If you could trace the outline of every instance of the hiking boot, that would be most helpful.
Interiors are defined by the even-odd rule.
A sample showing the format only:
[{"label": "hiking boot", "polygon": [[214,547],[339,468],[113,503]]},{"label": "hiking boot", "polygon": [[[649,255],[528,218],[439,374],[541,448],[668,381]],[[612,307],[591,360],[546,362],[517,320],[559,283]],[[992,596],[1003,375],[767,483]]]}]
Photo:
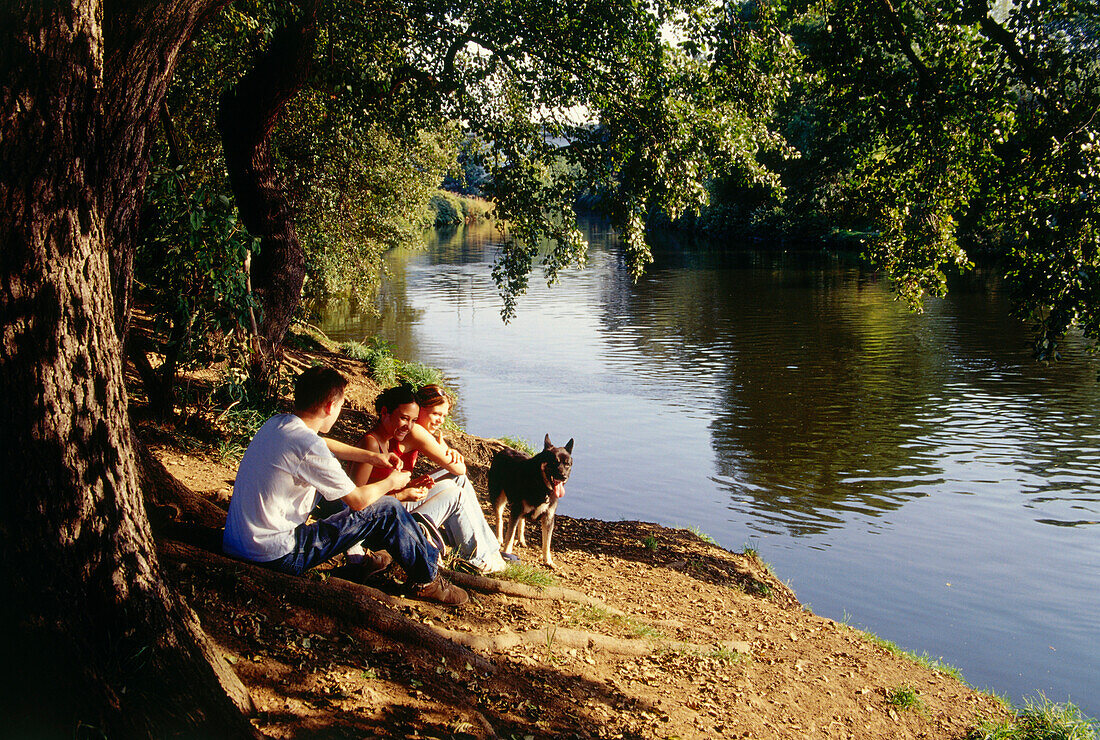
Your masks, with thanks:
[{"label": "hiking boot", "polygon": [[465,590],[448,582],[438,576],[435,580],[415,591],[416,597],[424,600],[435,601],[442,604],[453,606],[463,605],[469,601],[469,596]]},{"label": "hiking boot", "polygon": [[365,581],[382,573],[392,564],[393,560],[392,556],[386,551],[375,551],[366,553],[361,559],[358,578],[361,582]]}]

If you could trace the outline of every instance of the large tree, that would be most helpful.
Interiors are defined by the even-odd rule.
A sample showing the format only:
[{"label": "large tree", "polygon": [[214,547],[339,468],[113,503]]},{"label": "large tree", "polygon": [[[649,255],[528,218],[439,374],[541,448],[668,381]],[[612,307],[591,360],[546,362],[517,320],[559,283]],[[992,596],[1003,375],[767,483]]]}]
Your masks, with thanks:
[{"label": "large tree", "polygon": [[[169,591],[161,576],[138,481],[121,364],[115,298],[128,292],[111,288],[112,258],[136,228],[152,124],[180,51],[211,2],[129,3],[104,7],[97,1],[3,3],[0,79],[0,242],[2,249],[0,384],[4,397],[2,461],[5,494],[0,522],[0,608],[6,681],[2,695],[5,732],[17,736],[248,736],[255,733],[239,710],[249,704],[246,691],[208,642],[191,610]],[[122,285],[127,267],[116,262],[114,273]]]},{"label": "large tree", "polygon": [[[0,388],[5,391],[3,468],[6,478],[0,549],[4,651],[10,684],[2,693],[8,729],[25,734],[143,736],[252,734],[239,709],[248,705],[247,693],[205,639],[191,611],[169,592],[161,577],[138,482],[119,351],[130,319],[134,253],[155,127],[181,54],[201,23],[225,0],[26,2],[1,6],[0,139],[3,339],[0,345]],[[580,256],[569,201],[580,181],[568,167],[581,161],[601,175],[620,222],[635,236],[647,205],[685,205],[709,169],[704,147],[694,144],[700,131],[720,131],[716,152],[751,152],[757,139],[698,115],[697,80],[709,68],[705,53],[671,54],[660,37],[665,12],[660,4],[440,3],[370,7],[343,16],[355,24],[376,11],[395,34],[398,60],[347,92],[365,107],[408,87],[423,93],[407,100],[437,101],[429,110],[477,122],[484,140],[498,145],[493,166],[507,216],[527,244],[509,251],[505,281],[529,267],[531,241],[544,232],[559,239],[548,272]],[[308,72],[314,2],[290,9],[273,43],[288,42],[285,69],[243,78],[225,96],[226,139],[237,125],[243,158],[231,162],[237,181],[270,179],[255,196],[262,216],[281,207],[265,141],[278,114]],[[273,220],[290,249],[264,266],[264,275],[290,278],[279,290],[295,302],[298,277],[292,219]],[[601,111],[601,126],[569,122],[568,109],[584,104]],[[286,323],[286,311],[268,320]],[[564,133],[567,147],[551,141]]]}]

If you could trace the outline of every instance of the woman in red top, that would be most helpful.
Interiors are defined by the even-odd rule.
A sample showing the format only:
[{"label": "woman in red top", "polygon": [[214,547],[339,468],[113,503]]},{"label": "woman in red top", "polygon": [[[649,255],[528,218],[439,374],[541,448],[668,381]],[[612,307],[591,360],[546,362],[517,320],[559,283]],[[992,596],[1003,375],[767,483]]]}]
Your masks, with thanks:
[{"label": "woman in red top", "polygon": [[[427,386],[419,393],[425,404],[422,408],[410,385],[404,385],[382,391],[375,403],[379,421],[359,442],[359,446],[382,454],[395,453],[402,459],[403,470],[411,470],[421,453],[441,468],[432,475],[438,480],[422,499],[406,504],[408,509],[430,520],[457,550],[459,556],[480,573],[503,571],[506,565],[499,551],[499,544],[481,509],[476,493],[466,476],[466,468],[462,456],[444,443],[439,430],[450,408],[450,400],[439,386]],[[364,463],[352,469],[352,479],[358,483],[383,478],[391,471]]]}]

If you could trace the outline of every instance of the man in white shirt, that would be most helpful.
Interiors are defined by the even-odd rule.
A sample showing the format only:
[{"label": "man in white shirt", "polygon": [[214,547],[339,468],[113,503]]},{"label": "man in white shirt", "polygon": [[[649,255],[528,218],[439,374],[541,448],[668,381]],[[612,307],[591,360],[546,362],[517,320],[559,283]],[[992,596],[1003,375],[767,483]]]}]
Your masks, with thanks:
[{"label": "man in white shirt", "polygon": [[[456,606],[469,600],[465,591],[437,577],[439,553],[400,502],[418,500],[426,490],[405,488],[411,477],[394,455],[383,455],[319,436],[329,431],[342,410],[347,380],[335,370],[326,367],[310,367],[295,380],[295,413],[276,415],[267,421],[252,440],[239,466],[223,539],[224,552],[295,576],[361,542],[369,549],[389,552],[408,576],[407,584],[418,597]],[[393,469],[388,478],[356,487],[338,461],[365,462]],[[319,497],[330,501],[341,500],[347,508],[322,520],[307,524],[307,520]]]}]

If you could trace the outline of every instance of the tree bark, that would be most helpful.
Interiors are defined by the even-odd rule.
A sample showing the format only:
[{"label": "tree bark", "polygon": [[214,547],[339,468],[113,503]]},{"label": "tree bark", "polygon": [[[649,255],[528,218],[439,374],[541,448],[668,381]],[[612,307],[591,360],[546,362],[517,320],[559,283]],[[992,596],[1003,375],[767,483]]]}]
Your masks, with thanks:
[{"label": "tree bark", "polygon": [[[17,737],[72,736],[94,731],[113,737],[256,736],[240,710],[249,706],[247,692],[204,636],[193,612],[168,591],[162,579],[139,488],[128,418],[107,251],[113,224],[124,227],[137,211],[119,212],[121,191],[143,180],[135,160],[149,132],[136,102],[122,112],[105,81],[103,9],[96,0],[0,4],[0,247],[0,391],[2,395],[0,461],[6,491],[0,527],[0,657],[5,668],[0,697],[5,732]],[[123,129],[136,138],[125,147],[133,156],[115,160]],[[167,80],[148,85],[129,92],[144,100]],[[159,5],[146,10],[170,14],[171,8]]]},{"label": "tree bark", "polygon": [[258,57],[253,68],[221,97],[218,119],[228,171],[242,221],[251,233],[261,238],[260,250],[251,259],[251,283],[263,313],[259,331],[260,349],[253,362],[253,378],[264,388],[280,358],[283,338],[299,305],[305,274],[305,255],[298,240],[291,205],[273,157],[271,134],[286,105],[305,84],[309,76],[316,39],[316,0],[309,0],[299,18],[276,31],[268,47]]},{"label": "tree bark", "polygon": [[131,321],[133,265],[148,170],[150,149],[155,139],[154,131],[174,72],[180,56],[201,24],[230,0],[168,0],[162,3],[143,0],[113,0],[103,11],[104,60],[102,144],[105,164],[114,175],[101,181],[99,194],[105,219],[105,235],[109,246],[116,329],[124,341]]}]

